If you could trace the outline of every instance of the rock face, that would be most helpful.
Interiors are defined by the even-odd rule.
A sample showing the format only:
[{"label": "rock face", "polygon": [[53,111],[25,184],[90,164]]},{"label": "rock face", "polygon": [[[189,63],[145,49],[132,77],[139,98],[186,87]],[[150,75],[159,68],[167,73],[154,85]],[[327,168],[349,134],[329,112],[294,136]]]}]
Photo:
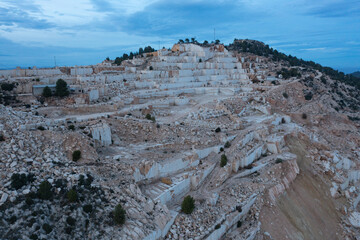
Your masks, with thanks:
[{"label": "rock face", "polygon": [[[272,56],[267,57],[230,51],[222,45],[175,44],[172,50],[162,50],[124,61],[119,67],[107,62],[94,66],[24,71],[20,69],[0,71],[0,81],[14,82],[22,100],[7,102],[11,97],[0,91],[0,239],[210,239],[330,239],[333,235],[345,240],[360,235],[359,213],[360,143],[359,125],[349,120],[360,115],[347,109],[356,103],[357,92],[354,88],[334,80],[315,69],[291,67],[289,63],[281,61],[274,62]],[[63,100],[49,98],[43,103],[26,93],[34,83],[28,74],[39,75],[40,84],[51,84],[59,78],[65,79],[76,91]],[[194,198],[195,207],[191,215],[181,212],[182,201],[187,194]],[[301,75],[287,80],[277,77],[283,69],[297,68]],[[120,204],[125,213],[125,224],[117,224],[113,209]],[[1,105],[3,99],[9,106]]]},{"label": "rock face", "polygon": [[269,197],[273,204],[274,203],[275,203],[279,195],[286,191],[299,173],[299,168],[297,164],[296,159],[292,159],[294,160],[289,160],[285,162],[282,166],[282,171],[281,175],[285,176],[280,179],[280,183],[269,189]]},{"label": "rock face", "polygon": [[104,146],[109,146],[112,142],[111,135],[111,131],[110,127],[106,124],[103,124],[99,126],[92,127],[91,131],[93,139],[97,140]]}]

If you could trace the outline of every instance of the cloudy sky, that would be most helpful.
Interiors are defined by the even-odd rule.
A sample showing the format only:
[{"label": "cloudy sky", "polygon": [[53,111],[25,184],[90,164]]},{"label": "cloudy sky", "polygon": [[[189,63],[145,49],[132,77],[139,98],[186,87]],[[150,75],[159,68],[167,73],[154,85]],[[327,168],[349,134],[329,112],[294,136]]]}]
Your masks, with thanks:
[{"label": "cloudy sky", "polygon": [[0,0],[0,69],[31,66],[48,67],[54,66],[54,55],[59,66],[96,64],[107,57],[114,58],[125,52],[136,51],[141,47],[150,45],[157,49],[159,47],[169,47],[180,39],[195,37],[199,41],[214,40],[214,27],[216,31],[216,38],[227,45],[236,38],[240,39],[245,38],[259,40],[285,53],[297,56],[306,60],[313,60],[322,64],[347,72],[360,70],[360,0],[354,0],[235,0],[231,1],[223,0],[175,0],[70,0]]}]

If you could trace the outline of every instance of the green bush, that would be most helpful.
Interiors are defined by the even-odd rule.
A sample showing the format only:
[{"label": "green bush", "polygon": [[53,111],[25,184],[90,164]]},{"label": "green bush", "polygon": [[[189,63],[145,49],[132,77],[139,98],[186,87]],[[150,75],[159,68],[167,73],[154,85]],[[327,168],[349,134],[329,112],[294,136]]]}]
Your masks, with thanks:
[{"label": "green bush", "polygon": [[242,222],[240,221],[238,221],[237,224],[237,228],[240,228],[242,226]]},{"label": "green bush", "polygon": [[283,161],[283,160],[279,158],[277,158],[275,162],[276,164],[284,162]]},{"label": "green bush", "polygon": [[215,131],[216,133],[221,132],[221,128],[219,127],[215,129]]},{"label": "green bush", "polygon": [[120,224],[120,225],[125,223],[126,217],[126,211],[122,208],[121,204],[118,204],[115,208],[115,209],[113,213],[114,220],[116,224]]},{"label": "green bush", "polygon": [[75,189],[70,189],[67,194],[67,199],[68,197],[69,202],[76,202],[78,198],[78,197],[77,193]]},{"label": "green bush", "polygon": [[217,224],[215,227],[215,230],[219,229],[221,226],[221,224]]},{"label": "green bush", "polygon": [[92,210],[92,205],[90,204],[85,205],[83,207],[83,211],[87,213],[91,213],[93,209]]},{"label": "green bush", "polygon": [[34,181],[34,177],[33,174],[29,174],[27,175],[24,173],[21,174],[15,173],[11,175],[11,186],[12,188],[17,190],[21,188],[29,183]]},{"label": "green bush", "polygon": [[195,207],[195,202],[193,198],[189,195],[185,197],[181,205],[181,211],[187,214],[191,214],[193,211]]},{"label": "green bush", "polygon": [[303,119],[307,119],[307,114],[305,113],[303,113],[302,116]]},{"label": "green bush", "polygon": [[226,166],[228,160],[225,154],[222,154],[221,156],[220,167],[222,167]]},{"label": "green bush", "polygon": [[73,152],[72,156],[72,160],[76,162],[77,161],[81,158],[81,151],[79,150],[77,150]]},{"label": "green bush", "polygon": [[71,226],[74,226],[76,224],[76,220],[70,216],[68,216],[66,220],[67,224]]},{"label": "green bush", "polygon": [[5,141],[5,139],[3,135],[1,133],[0,136],[0,142],[3,141]]},{"label": "green bush", "polygon": [[305,97],[306,100],[311,100],[313,96],[312,92],[310,92],[306,94]]},{"label": "green bush", "polygon": [[22,174],[14,173],[16,174],[12,174],[11,179],[11,186],[12,188],[17,190],[21,188],[27,184],[27,179],[26,174]]},{"label": "green bush", "polygon": [[51,184],[47,181],[44,181],[40,184],[39,188],[38,193],[39,198],[45,200],[47,200],[51,198],[53,193],[52,194],[51,188],[52,188]]},{"label": "green bush", "polygon": [[146,114],[145,118],[149,120],[152,120],[152,118],[150,114]]},{"label": "green bush", "polygon": [[47,98],[52,96],[52,92],[50,88],[47,86],[43,89],[42,96],[46,98]]},{"label": "green bush", "polygon": [[68,125],[68,129],[74,131],[75,130],[75,126],[74,125],[70,125],[69,127]]},{"label": "green bush", "polygon": [[42,126],[40,126],[36,129],[43,131],[46,129]]},{"label": "green bush", "polygon": [[11,83],[12,84],[7,83],[3,83],[2,85],[1,83],[1,89],[5,91],[12,91],[14,89],[15,85]]},{"label": "green bush", "polygon": [[227,141],[224,146],[224,148],[229,148],[231,145],[229,141]]},{"label": "green bush", "polygon": [[53,229],[54,228],[50,225],[46,223],[45,224],[44,223],[42,227],[43,229],[46,233],[47,234],[49,234]]},{"label": "green bush", "polygon": [[62,79],[58,79],[56,83],[56,88],[55,95],[60,97],[64,97],[69,95],[70,94],[67,83]]},{"label": "green bush", "polygon": [[287,99],[289,97],[287,93],[285,91],[283,94],[283,97]]},{"label": "green bush", "polygon": [[31,234],[29,238],[32,240],[37,240],[38,238],[38,236],[34,233],[32,234]]},{"label": "green bush", "polygon": [[151,66],[150,65],[149,70],[153,70],[153,67]]}]

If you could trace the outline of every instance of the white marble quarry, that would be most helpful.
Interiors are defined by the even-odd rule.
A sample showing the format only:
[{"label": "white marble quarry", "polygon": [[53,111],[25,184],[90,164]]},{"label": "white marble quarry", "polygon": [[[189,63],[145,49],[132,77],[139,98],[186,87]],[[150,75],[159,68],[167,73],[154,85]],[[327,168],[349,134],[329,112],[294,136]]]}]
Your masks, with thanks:
[{"label": "white marble quarry", "polygon": [[64,74],[60,71],[61,70],[57,68],[55,69],[20,69],[4,70],[0,70],[0,77],[17,77],[36,76],[47,76],[60,75]]},{"label": "white marble quarry", "polygon": [[166,224],[163,228],[160,227],[155,230],[148,235],[144,238],[141,240],[155,240],[160,239],[165,237],[168,232],[170,228],[174,222],[178,214],[178,212],[170,210],[171,218]]},{"label": "white marble quarry", "polygon": [[349,220],[352,226],[359,228],[360,228],[360,213],[358,212],[352,212],[350,215]]},{"label": "white marble quarry", "polygon": [[[222,221],[222,217],[220,220],[222,222],[215,222],[217,223],[211,228],[215,230],[205,239],[208,240],[216,240],[221,239],[226,232],[243,217],[248,213],[252,205],[254,204],[257,197],[256,194],[255,194],[250,197],[250,198],[246,204],[242,207],[242,211],[240,213],[236,210],[233,212],[223,217],[225,217],[225,221]],[[220,228],[219,229],[215,229],[215,225],[217,225],[217,224],[221,224]]]},{"label": "white marble quarry", "polygon": [[185,153],[183,158],[179,158],[174,160],[168,160],[165,162],[160,163],[158,162],[145,162],[141,168],[143,169],[135,168],[133,176],[136,182],[157,178],[165,177],[178,171],[185,169],[189,167],[197,166],[200,160],[206,157],[213,152],[217,153],[222,145],[218,145],[220,146],[216,146],[194,151],[193,153]]},{"label": "white marble quarry", "polygon": [[110,127],[106,124],[101,124],[103,125],[92,127],[91,133],[93,138],[93,139],[97,140],[104,146],[109,146],[112,142],[111,135],[111,131]]},{"label": "white marble quarry", "polygon": [[90,90],[88,94],[89,96],[89,101],[95,101],[99,99],[99,90],[97,89],[93,89],[91,90]]},{"label": "white marble quarry", "polygon": [[265,152],[264,149],[266,149],[263,144],[262,144],[258,146],[253,148],[248,155],[244,158],[240,160],[240,166],[243,167],[247,166],[251,164],[256,160],[260,158],[263,153]]},{"label": "white marble quarry", "polygon": [[72,68],[70,74],[73,75],[89,75],[93,73],[93,68]]}]

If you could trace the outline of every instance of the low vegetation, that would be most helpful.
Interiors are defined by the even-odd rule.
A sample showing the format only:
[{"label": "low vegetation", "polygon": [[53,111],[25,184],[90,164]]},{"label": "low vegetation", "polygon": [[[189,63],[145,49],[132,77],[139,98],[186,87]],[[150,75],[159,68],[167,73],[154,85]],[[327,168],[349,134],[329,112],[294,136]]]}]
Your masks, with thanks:
[{"label": "low vegetation", "polygon": [[42,96],[46,98],[47,98],[52,96],[52,92],[50,88],[47,86],[43,89]]},{"label": "low vegetation", "polygon": [[62,79],[58,79],[56,83],[56,86],[55,95],[59,97],[64,97],[69,95],[70,94],[67,83]]},{"label": "low vegetation", "polygon": [[53,194],[52,190],[52,186],[48,181],[44,181],[39,185],[38,194],[38,195],[40,199],[47,200],[51,199],[51,198]]},{"label": "low vegetation", "polygon": [[70,189],[67,194],[67,199],[68,197],[69,202],[76,202],[78,198],[78,197],[77,193],[75,189]]},{"label": "low vegetation", "polygon": [[126,211],[122,208],[121,204],[118,204],[115,208],[113,213],[114,221],[117,224],[121,225],[125,223],[126,217]]},{"label": "low vegetation", "polygon": [[222,154],[221,157],[220,163],[220,167],[223,167],[227,165],[228,160],[225,154]]},{"label": "low vegetation", "polygon": [[183,213],[190,214],[192,213],[195,207],[195,202],[193,198],[189,195],[185,197],[181,205],[181,210]]},{"label": "low vegetation", "polygon": [[75,150],[72,155],[72,159],[75,163],[76,162],[79,160],[80,160],[81,156],[81,151],[79,150]]},{"label": "low vegetation", "polygon": [[12,91],[15,87],[16,86],[12,83],[2,83],[1,85],[1,89],[4,91]]}]

